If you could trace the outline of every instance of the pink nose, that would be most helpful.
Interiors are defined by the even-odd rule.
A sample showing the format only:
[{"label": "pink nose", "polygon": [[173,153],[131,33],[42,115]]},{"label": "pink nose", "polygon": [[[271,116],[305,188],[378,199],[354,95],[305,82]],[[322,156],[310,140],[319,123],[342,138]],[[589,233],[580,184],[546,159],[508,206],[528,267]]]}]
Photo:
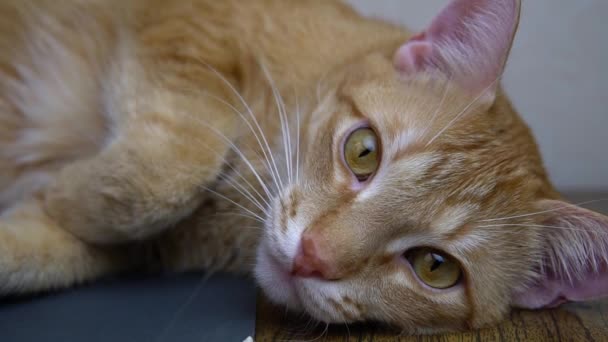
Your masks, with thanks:
[{"label": "pink nose", "polygon": [[331,264],[323,254],[319,247],[319,243],[309,234],[305,233],[302,238],[300,249],[295,259],[292,274],[293,275],[306,278],[320,278],[328,280],[334,280],[338,278]]}]

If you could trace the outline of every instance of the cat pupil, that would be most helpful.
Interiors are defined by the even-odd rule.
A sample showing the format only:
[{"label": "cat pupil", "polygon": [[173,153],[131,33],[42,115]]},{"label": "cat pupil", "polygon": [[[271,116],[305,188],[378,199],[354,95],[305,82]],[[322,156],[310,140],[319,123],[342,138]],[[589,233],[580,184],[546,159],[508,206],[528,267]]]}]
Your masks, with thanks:
[{"label": "cat pupil", "polygon": [[444,263],[444,259],[440,256],[436,254],[432,254],[431,256],[433,259],[433,264],[432,264],[430,269],[431,271],[435,271],[438,268]]},{"label": "cat pupil", "polygon": [[362,158],[370,154],[372,152],[368,149],[367,149],[363,151],[359,154],[358,158]]}]

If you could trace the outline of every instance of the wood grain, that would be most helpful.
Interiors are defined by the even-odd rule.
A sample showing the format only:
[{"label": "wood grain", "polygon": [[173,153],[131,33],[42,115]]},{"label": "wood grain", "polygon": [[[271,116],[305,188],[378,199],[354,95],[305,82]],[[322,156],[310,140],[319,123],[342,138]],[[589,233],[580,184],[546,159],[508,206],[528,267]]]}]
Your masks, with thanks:
[{"label": "wood grain", "polygon": [[315,328],[309,319],[290,315],[283,309],[275,307],[260,295],[258,302],[255,342],[312,341],[342,342],[353,341],[376,342],[392,341],[407,342],[446,342],[503,341],[608,341],[608,300],[590,303],[566,305],[558,309],[541,311],[519,311],[513,312],[510,318],[497,326],[469,332],[434,336],[401,336],[396,332],[389,329],[367,324],[343,325],[331,326],[326,330],[324,325]]}]

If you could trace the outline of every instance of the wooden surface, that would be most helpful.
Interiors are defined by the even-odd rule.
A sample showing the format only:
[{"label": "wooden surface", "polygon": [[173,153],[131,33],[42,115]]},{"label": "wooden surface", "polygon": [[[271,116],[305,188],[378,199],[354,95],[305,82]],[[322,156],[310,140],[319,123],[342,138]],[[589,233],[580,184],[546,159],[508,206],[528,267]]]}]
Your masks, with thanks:
[{"label": "wooden surface", "polygon": [[[311,341],[360,341],[364,342],[395,341],[403,342],[416,341],[432,342],[505,341],[587,341],[608,342],[608,299],[592,303],[566,305],[558,309],[534,312],[528,311],[514,312],[508,320],[495,327],[465,333],[436,336],[413,337],[401,336],[397,333],[388,329],[370,325],[340,325],[329,327],[327,331],[324,324],[318,327],[307,318],[287,315],[284,309],[274,307],[261,297],[258,301],[256,325],[256,342]],[[582,203],[591,200],[608,199],[608,194],[604,193],[586,194],[580,193],[567,196],[573,203]],[[589,203],[585,203],[584,207],[608,214],[608,200]]]},{"label": "wooden surface", "polygon": [[469,332],[436,336],[408,337],[388,329],[370,325],[342,325],[332,326],[325,330],[325,324],[315,328],[309,319],[286,314],[284,309],[278,308],[271,305],[261,297],[258,301],[255,342],[311,341],[319,341],[338,342],[354,341],[377,342],[384,341],[415,342],[436,342],[501,341],[592,341],[602,342],[608,341],[608,300],[591,303],[564,306],[558,309],[534,312],[530,311],[522,311],[514,312],[508,320],[495,327]]}]

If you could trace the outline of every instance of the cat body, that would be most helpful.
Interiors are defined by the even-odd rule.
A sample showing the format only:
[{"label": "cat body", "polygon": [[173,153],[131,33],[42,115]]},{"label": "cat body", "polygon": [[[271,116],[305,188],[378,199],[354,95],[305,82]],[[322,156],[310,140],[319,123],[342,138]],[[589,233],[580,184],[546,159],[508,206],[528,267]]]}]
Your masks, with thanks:
[{"label": "cat body", "polygon": [[[10,0],[0,3],[0,293],[7,294],[63,288],[136,267],[175,272],[198,270],[252,273],[271,299],[330,323],[375,320],[397,325],[413,333],[473,328],[501,320],[513,306],[540,308],[564,301],[592,299],[606,294],[607,220],[602,216],[562,202],[547,178],[533,137],[498,86],[519,19],[519,1],[453,0],[424,33],[413,35],[400,27],[360,16],[340,1],[207,1],[203,0],[71,1],[67,2]],[[434,267],[459,271],[436,273],[426,281],[419,273],[431,256]]]}]

